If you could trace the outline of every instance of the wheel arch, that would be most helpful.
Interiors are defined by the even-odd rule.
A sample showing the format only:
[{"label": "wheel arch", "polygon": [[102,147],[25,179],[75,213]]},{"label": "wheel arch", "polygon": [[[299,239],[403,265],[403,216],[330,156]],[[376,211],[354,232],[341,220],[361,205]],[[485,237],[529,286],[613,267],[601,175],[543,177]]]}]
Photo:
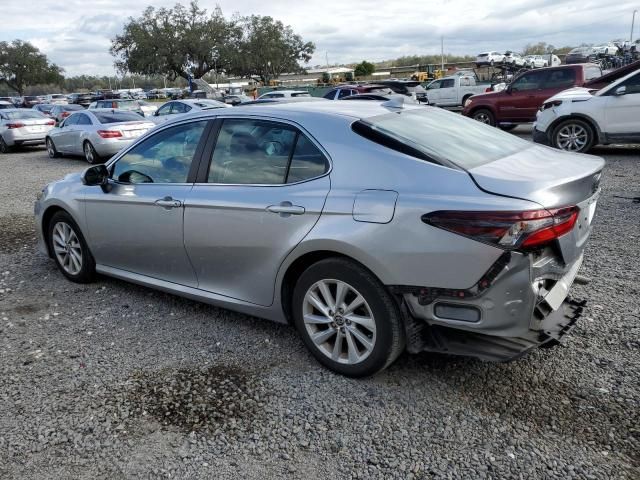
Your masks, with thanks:
[{"label": "wheel arch", "polygon": [[553,132],[558,125],[563,122],[569,120],[574,119],[578,119],[583,121],[587,123],[594,133],[596,137],[594,145],[600,143],[604,143],[605,138],[603,133],[600,129],[597,122],[592,118],[586,114],[576,113],[572,113],[560,117],[556,119],[551,123],[547,129],[550,141],[552,141]]},{"label": "wheel arch", "polygon": [[42,214],[41,220],[41,224],[42,234],[44,238],[48,253],[51,258],[53,254],[49,236],[49,227],[51,220],[56,213],[61,211],[67,213],[74,221],[78,226],[82,234],[81,224],[76,217],[71,209],[67,208],[64,206],[57,204],[53,204],[46,207]]}]

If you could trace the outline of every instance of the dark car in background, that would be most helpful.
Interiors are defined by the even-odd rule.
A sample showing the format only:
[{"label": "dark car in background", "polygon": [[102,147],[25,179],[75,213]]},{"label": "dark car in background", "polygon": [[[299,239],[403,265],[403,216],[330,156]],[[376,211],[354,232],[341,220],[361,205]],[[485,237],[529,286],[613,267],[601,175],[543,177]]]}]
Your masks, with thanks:
[{"label": "dark car in background", "polygon": [[36,96],[24,96],[23,99],[22,104],[21,106],[25,108],[30,108],[37,104],[42,103],[40,99]]},{"label": "dark car in background", "polygon": [[413,96],[414,94],[417,101],[425,103],[428,103],[426,90],[419,81],[405,80],[385,80],[377,82],[379,85],[389,87],[393,92],[408,96]]},{"label": "dark car in background", "polygon": [[84,107],[88,107],[94,99],[93,95],[86,93],[73,93],[70,95],[69,102],[71,104],[81,105]]},{"label": "dark car in background", "polygon": [[49,114],[49,116],[56,120],[56,123],[59,123],[74,112],[79,110],[83,110],[85,108],[81,105],[73,104],[69,104],[65,105],[63,104],[61,105],[54,105]]},{"label": "dark car in background", "polygon": [[465,101],[462,114],[492,126],[498,126],[507,130],[513,128],[520,123],[529,123],[535,121],[537,111],[547,99],[564,90],[574,87],[589,86],[589,82],[595,81],[603,75],[599,66],[595,64],[576,64],[530,70],[518,75],[503,91],[475,95]]},{"label": "dark car in background", "polygon": [[589,63],[594,61],[597,57],[596,51],[590,47],[578,47],[573,49],[566,55],[565,60],[565,64],[570,64]]}]

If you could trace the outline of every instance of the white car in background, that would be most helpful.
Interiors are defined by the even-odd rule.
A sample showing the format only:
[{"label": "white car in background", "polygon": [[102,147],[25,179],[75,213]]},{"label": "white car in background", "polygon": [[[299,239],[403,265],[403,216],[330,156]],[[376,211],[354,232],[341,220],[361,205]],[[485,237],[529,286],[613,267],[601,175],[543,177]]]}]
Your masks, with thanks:
[{"label": "white car in background", "polygon": [[167,102],[157,109],[153,115],[148,118],[156,124],[160,124],[172,119],[176,118],[175,115],[182,115],[191,112],[220,108],[232,108],[232,106],[219,101],[208,99],[186,99],[182,100],[175,100]]},{"label": "white car in background", "polygon": [[506,51],[504,57],[503,64],[510,65],[514,67],[523,67],[525,64],[524,58],[519,54],[511,51]]},{"label": "white car in background", "polygon": [[505,55],[495,51],[489,51],[491,52],[486,52],[478,54],[476,60],[476,65],[487,65],[502,64],[505,60]]},{"label": "white car in background", "polygon": [[614,44],[610,42],[609,43],[597,46],[592,47],[595,53],[601,55],[616,55],[618,50],[618,47]]},{"label": "white car in background", "polygon": [[28,109],[17,109],[13,108],[0,110],[0,153],[9,153],[12,147],[24,145],[36,145],[45,143],[45,138],[47,134],[55,125],[55,121],[34,110]]},{"label": "white car in background", "polygon": [[273,90],[275,91],[268,92],[263,94],[258,97],[258,100],[266,99],[279,98],[286,98],[307,97],[311,97],[310,93],[305,90]]},{"label": "white car in background", "polygon": [[66,96],[62,94],[50,94],[45,96],[45,103],[53,105],[58,104],[69,104],[68,100]]},{"label": "white car in background", "polygon": [[584,153],[597,144],[607,144],[640,143],[640,123],[639,119],[640,105],[640,69],[595,92],[586,88],[573,88],[562,92],[548,99],[538,112],[534,130],[534,141],[567,151]]},{"label": "white car in background", "polygon": [[549,66],[548,59],[541,55],[529,55],[524,57],[524,66],[531,68],[541,68]]}]

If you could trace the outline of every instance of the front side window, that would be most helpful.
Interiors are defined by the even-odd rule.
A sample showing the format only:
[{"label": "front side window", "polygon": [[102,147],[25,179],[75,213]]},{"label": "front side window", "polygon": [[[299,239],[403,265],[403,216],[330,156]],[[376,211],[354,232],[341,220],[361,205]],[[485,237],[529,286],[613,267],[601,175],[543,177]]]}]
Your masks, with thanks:
[{"label": "front side window", "polygon": [[112,178],[116,181],[123,183],[185,183],[199,143],[208,121],[200,121],[172,127],[161,131],[145,140],[133,148],[119,159],[115,164],[112,171]]},{"label": "front side window", "polygon": [[169,103],[168,103],[160,107],[157,111],[157,115],[160,116],[169,115],[170,113],[173,102]]},{"label": "front side window", "polygon": [[85,114],[77,114],[76,117],[78,117],[76,124],[81,125],[92,125],[92,122],[90,118]]},{"label": "front side window", "polygon": [[442,83],[441,88],[450,88],[454,87],[454,79],[445,79],[447,80],[443,80]]},{"label": "front side window", "polygon": [[441,86],[442,81],[438,80],[433,82],[428,85],[427,89],[431,90],[432,89],[439,89]]},{"label": "front side window", "polygon": [[351,90],[346,89],[342,89],[339,91],[338,98],[343,98],[351,95]]},{"label": "front side window", "polygon": [[175,102],[172,107],[171,112],[173,114],[178,114],[190,112],[189,111],[193,108],[181,102]]},{"label": "front side window", "polygon": [[76,114],[68,117],[64,123],[64,126],[68,126],[75,125],[78,123],[79,117],[80,114]]},{"label": "front side window", "polygon": [[336,92],[335,90],[331,90],[325,94],[323,98],[327,99],[332,100],[335,98]]},{"label": "front side window", "polygon": [[326,172],[328,165],[324,156],[313,143],[293,127],[279,123],[260,120],[242,119],[225,119],[220,130],[213,154],[208,177],[208,183],[231,184],[277,185],[302,181],[322,175]]}]

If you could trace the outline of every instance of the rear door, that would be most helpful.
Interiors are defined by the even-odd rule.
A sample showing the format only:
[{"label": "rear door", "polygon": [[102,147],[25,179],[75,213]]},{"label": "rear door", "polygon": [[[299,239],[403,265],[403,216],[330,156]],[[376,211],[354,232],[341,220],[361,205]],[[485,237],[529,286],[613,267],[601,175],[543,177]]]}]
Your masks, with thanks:
[{"label": "rear door", "polygon": [[307,234],[318,220],[330,187],[328,158],[310,136],[295,126],[280,120],[245,118],[226,118],[217,122],[218,131],[204,155],[198,175],[198,181],[185,201],[184,240],[186,249],[196,271],[199,288],[207,291],[260,305],[271,305],[274,297],[275,278],[279,267],[287,255]]},{"label": "rear door", "polygon": [[78,119],[80,114],[72,114],[66,118],[62,124],[61,124],[59,133],[56,135],[55,140],[56,149],[61,152],[71,153],[71,143],[73,136],[76,131]]},{"label": "rear door", "polygon": [[69,131],[69,145],[68,143],[69,152],[75,154],[83,154],[83,148],[82,144],[83,134],[91,128],[92,122],[88,115],[84,113],[79,113],[73,116],[78,117],[73,129]]}]

